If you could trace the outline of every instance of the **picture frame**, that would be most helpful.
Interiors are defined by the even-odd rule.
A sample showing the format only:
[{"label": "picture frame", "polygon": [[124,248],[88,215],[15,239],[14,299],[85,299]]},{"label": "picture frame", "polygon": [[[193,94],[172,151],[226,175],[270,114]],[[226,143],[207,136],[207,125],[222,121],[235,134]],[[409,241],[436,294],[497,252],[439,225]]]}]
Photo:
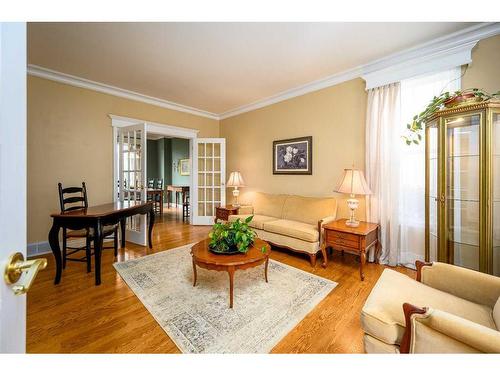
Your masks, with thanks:
[{"label": "picture frame", "polygon": [[190,168],[189,159],[180,159],[179,162],[179,171],[180,175],[185,176],[189,176],[190,174]]},{"label": "picture frame", "polygon": [[277,175],[281,174],[288,175],[312,175],[312,136],[307,136],[305,137],[293,138],[291,139],[277,140],[273,142],[273,174]]}]

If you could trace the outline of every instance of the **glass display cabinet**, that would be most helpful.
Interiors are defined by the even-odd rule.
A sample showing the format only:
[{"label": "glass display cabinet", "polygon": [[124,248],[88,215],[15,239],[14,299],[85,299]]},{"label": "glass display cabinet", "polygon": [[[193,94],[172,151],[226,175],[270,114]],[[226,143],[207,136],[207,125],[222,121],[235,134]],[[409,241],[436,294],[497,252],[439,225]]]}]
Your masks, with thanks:
[{"label": "glass display cabinet", "polygon": [[486,100],[443,109],[430,116],[426,121],[426,143],[425,232],[425,251],[426,261],[436,261],[449,263],[500,276],[500,100]]}]

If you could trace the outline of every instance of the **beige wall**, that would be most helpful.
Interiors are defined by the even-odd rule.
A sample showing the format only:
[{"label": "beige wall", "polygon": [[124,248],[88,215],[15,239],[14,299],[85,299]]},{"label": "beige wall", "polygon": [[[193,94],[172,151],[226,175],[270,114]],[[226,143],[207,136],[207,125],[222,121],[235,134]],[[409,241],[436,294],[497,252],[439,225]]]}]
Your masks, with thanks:
[{"label": "beige wall", "polygon": [[[364,80],[357,79],[224,120],[217,121],[124,99],[29,76],[28,81],[28,243],[46,241],[50,224],[49,213],[58,210],[57,182],[72,185],[87,181],[91,203],[96,204],[112,200],[112,130],[108,113],[198,129],[201,137],[215,137],[219,136],[227,138],[227,171],[241,170],[248,186],[242,189],[241,201],[250,199],[248,192],[259,191],[317,196],[338,196],[333,190],[344,169],[353,163],[364,170],[364,157],[366,96]],[[294,176],[272,175],[272,142],[275,140],[313,135],[313,176]],[[462,88],[479,87],[491,92],[500,91],[500,35],[480,41],[473,51],[473,61],[462,80]],[[339,203],[339,216],[348,215],[345,202]],[[358,216],[364,218],[364,204],[362,200]],[[232,199],[228,189],[228,202]]]},{"label": "beige wall", "polygon": [[[365,83],[361,78],[350,81],[220,121],[220,137],[225,137],[227,146],[227,171],[240,170],[248,187],[242,189],[240,202],[251,201],[250,192],[257,191],[276,193],[298,194],[309,196],[332,196],[343,197],[333,191],[345,168],[351,167],[353,161],[356,167],[364,169],[365,143],[365,117],[367,96],[365,90]],[[272,144],[274,140],[293,138],[303,136],[313,136],[313,175],[272,175]],[[339,214],[344,217],[348,214],[345,202],[339,202]],[[359,209],[359,217],[364,219],[364,204]],[[228,202],[232,199],[231,190],[228,190]]]},{"label": "beige wall", "polygon": [[481,88],[490,93],[494,93],[500,90],[500,35],[482,40],[478,43],[473,50],[472,55],[472,61],[462,79],[462,88]]},{"label": "beige wall", "polygon": [[98,204],[112,201],[113,172],[112,159],[112,133],[111,120],[107,114],[114,114],[200,130],[200,137],[219,137],[219,121],[192,115],[71,86],[35,77],[28,76],[28,243],[46,241],[51,224],[49,213],[59,210],[57,187],[57,183],[61,182],[65,185],[79,185],[83,181],[87,183],[90,204]]}]

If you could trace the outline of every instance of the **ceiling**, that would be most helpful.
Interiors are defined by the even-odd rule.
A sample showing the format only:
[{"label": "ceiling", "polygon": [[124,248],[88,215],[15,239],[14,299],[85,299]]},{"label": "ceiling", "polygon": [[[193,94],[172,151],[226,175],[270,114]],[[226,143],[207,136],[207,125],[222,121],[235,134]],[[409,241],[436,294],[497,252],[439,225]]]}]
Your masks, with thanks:
[{"label": "ceiling", "polygon": [[28,62],[31,64],[191,107],[218,114],[249,104],[287,90],[358,66],[450,33],[469,27],[471,23],[449,23],[28,23]]}]

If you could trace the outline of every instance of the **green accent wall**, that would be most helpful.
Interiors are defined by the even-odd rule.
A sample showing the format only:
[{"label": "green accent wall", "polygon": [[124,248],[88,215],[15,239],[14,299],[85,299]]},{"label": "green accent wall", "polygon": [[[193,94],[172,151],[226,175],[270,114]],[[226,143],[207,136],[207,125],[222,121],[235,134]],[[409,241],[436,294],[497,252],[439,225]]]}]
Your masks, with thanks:
[{"label": "green accent wall", "polygon": [[158,142],[155,140],[147,140],[147,179],[152,178],[160,178],[158,164]]},{"label": "green accent wall", "polygon": [[[184,176],[180,175],[180,171],[176,169],[181,159],[189,159],[189,139],[171,138],[163,138],[158,140],[147,140],[147,179],[153,178],[157,179],[162,177],[164,181],[164,186],[169,185],[189,185],[190,181],[190,176]],[[175,202],[175,196],[172,195],[172,202]]]},{"label": "green accent wall", "polygon": [[171,151],[172,159],[172,163],[176,163],[177,171],[172,164],[172,185],[189,185],[190,181],[190,176],[184,176],[180,175],[179,160],[189,158],[189,139],[184,139],[175,138],[171,139],[172,143],[172,153]]}]

